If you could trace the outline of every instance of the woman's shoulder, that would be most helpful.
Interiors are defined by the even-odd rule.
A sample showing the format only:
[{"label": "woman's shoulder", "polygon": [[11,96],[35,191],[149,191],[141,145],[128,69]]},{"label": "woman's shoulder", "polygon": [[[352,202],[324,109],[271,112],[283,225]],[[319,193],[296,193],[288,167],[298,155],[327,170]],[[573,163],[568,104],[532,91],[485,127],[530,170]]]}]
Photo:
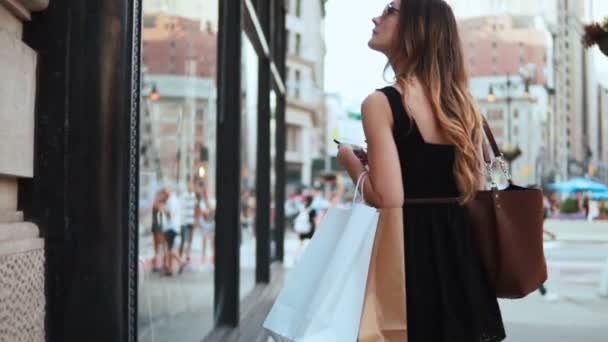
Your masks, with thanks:
[{"label": "woman's shoulder", "polygon": [[392,113],[388,92],[385,87],[376,90],[367,95],[363,101],[361,107],[361,111],[364,122],[365,122],[367,117],[368,119],[372,117],[374,118],[383,117],[388,119],[392,119]]}]

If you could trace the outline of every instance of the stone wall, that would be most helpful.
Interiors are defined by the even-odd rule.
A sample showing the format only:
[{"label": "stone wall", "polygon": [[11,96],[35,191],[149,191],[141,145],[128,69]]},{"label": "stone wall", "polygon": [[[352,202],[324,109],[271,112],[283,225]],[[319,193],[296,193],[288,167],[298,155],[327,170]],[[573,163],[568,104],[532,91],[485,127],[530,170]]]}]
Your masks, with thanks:
[{"label": "stone wall", "polygon": [[23,24],[31,19],[31,12],[43,10],[48,6],[48,0],[0,0],[0,247],[0,341],[44,341],[45,337],[44,323],[45,307],[44,280],[44,242],[36,225],[24,221],[22,212],[18,211],[17,205],[18,185],[19,178],[33,178],[34,126],[34,115],[37,54],[22,41]]}]

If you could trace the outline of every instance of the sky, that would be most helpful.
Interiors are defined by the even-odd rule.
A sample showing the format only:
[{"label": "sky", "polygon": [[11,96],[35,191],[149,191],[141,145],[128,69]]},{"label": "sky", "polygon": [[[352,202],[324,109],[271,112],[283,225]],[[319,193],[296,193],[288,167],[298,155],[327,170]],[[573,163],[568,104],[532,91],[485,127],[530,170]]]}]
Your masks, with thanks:
[{"label": "sky", "polygon": [[361,100],[375,89],[383,87],[386,83],[383,79],[383,70],[387,59],[382,55],[369,49],[367,43],[371,37],[373,26],[371,18],[381,11],[386,2],[379,0],[329,0],[327,4],[327,16],[325,25],[327,50],[325,69],[326,73],[326,91],[340,93],[344,99],[356,102]]},{"label": "sky", "polygon": [[[327,47],[325,85],[326,91],[339,93],[350,107],[356,107],[367,94],[371,93],[374,89],[383,87],[386,83],[383,76],[383,70],[387,59],[382,55],[368,48],[367,43],[371,37],[373,26],[371,21],[372,17],[378,14],[389,0],[329,0],[327,4],[327,16],[325,26]],[[593,48],[595,69],[598,81],[608,86],[608,57],[603,56],[597,48]],[[600,20],[604,15],[608,16],[608,0],[593,0],[594,19]],[[456,12],[457,16],[466,16],[479,15],[484,13],[466,13]],[[387,73],[387,79],[391,77]]]}]

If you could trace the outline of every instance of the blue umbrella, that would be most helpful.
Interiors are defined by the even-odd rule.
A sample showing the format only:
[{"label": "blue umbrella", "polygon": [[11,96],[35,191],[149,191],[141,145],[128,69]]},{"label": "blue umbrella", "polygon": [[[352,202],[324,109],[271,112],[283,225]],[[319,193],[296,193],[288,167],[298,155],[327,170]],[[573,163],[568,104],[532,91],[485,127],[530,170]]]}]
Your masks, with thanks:
[{"label": "blue umbrella", "polygon": [[608,192],[599,192],[597,193],[593,193],[592,195],[592,199],[597,200],[608,200]]},{"label": "blue umbrella", "polygon": [[608,186],[589,178],[578,177],[564,182],[555,183],[548,186],[553,190],[561,192],[568,193],[583,191],[588,191],[596,193],[608,192]]}]

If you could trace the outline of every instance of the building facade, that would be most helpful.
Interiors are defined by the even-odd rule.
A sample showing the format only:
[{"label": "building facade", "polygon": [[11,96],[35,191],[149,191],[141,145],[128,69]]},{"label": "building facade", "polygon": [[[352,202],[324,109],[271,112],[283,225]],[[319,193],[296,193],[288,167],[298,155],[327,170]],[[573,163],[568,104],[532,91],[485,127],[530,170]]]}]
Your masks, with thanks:
[{"label": "building facade", "polygon": [[[283,260],[284,207],[276,206],[276,218],[271,218],[270,171],[257,174],[255,241],[246,247],[255,252],[243,260],[251,266],[251,272],[241,272],[241,168],[239,136],[241,132],[242,95],[241,60],[244,35],[255,45],[268,47],[254,50],[260,61],[256,92],[260,121],[270,122],[271,102],[275,123],[275,199],[279,204],[285,201],[285,23],[286,9],[283,1],[134,0],[78,1],[8,0],[0,2],[0,116],[5,126],[0,131],[0,309],[0,341],[98,341],[221,340],[213,332],[238,332],[239,323],[250,318],[241,313],[256,311],[238,307],[253,295],[252,288],[264,289],[272,282],[270,260]],[[202,178],[215,201],[207,201],[208,219],[219,228],[206,238],[219,252],[202,268],[198,246],[184,276],[176,268],[165,264],[164,276],[154,267],[157,230],[150,224],[152,203],[160,210],[171,205],[156,197],[159,187],[168,187],[179,195],[193,179]],[[182,231],[172,247],[165,233],[160,249],[178,254],[179,243],[188,239]],[[260,156],[270,149],[270,131],[266,129],[256,152]],[[271,171],[269,152],[257,165]],[[175,219],[161,233],[181,228]],[[160,221],[178,218],[172,208]]]},{"label": "building facade", "polygon": [[[591,54],[584,49],[581,42],[582,26],[590,17],[592,2],[587,0],[583,1],[554,0],[538,1],[500,0],[490,1],[468,0],[452,0],[451,3],[456,13],[496,14],[489,31],[498,31],[509,26],[506,12],[513,16],[512,23],[528,21],[519,39],[512,29],[507,35],[518,40],[531,41],[544,41],[543,48],[536,44],[539,56],[543,56],[544,71],[538,68],[535,72],[545,77],[537,77],[536,84],[545,84],[548,98],[547,122],[545,128],[547,138],[545,150],[548,156],[542,168],[551,181],[563,180],[569,177],[587,174],[591,164],[600,162],[600,136],[595,128],[598,124],[597,117],[598,106],[597,81],[593,72],[594,66]],[[469,54],[467,63],[472,75],[480,72],[484,77],[488,74],[499,75],[501,70],[494,70],[491,64],[480,63],[477,59],[486,57],[492,60],[505,56],[510,56],[510,60],[522,59],[531,52],[521,52],[521,46],[513,45],[497,52],[487,49],[483,52],[475,51]],[[488,31],[487,20],[476,18],[462,20],[461,28],[466,38],[468,31],[473,30],[483,41],[478,45],[484,45],[483,32]],[[518,66],[511,66],[508,73],[512,75]],[[465,41],[465,51],[473,50]]]},{"label": "building facade", "polygon": [[492,14],[508,14],[520,16],[541,16],[551,18],[555,16],[556,10],[555,0],[539,0],[535,1],[519,0],[448,0],[454,11],[457,16],[464,15],[468,17],[475,16],[484,16]]},{"label": "building facade", "polygon": [[601,149],[602,139],[597,128],[600,124],[597,113],[601,95],[597,93],[598,88],[593,57],[591,51],[584,48],[581,41],[584,23],[588,21],[592,7],[592,1],[575,1],[557,0],[556,5],[556,14],[550,27],[553,41],[553,64],[555,100],[555,117],[551,119],[549,130],[553,132],[553,138],[550,143],[557,166],[559,178],[564,179],[568,177],[585,175],[590,173],[592,164],[602,163]]},{"label": "building facade", "polygon": [[598,124],[595,128],[599,137],[597,146],[598,150],[598,158],[590,165],[590,174],[598,178],[603,182],[608,183],[608,107],[608,88],[599,84],[597,94],[598,94],[597,119]]},{"label": "building facade", "polygon": [[518,150],[522,153],[511,165],[514,180],[521,184],[539,184],[542,166],[541,158],[546,147],[544,129],[547,118],[548,96],[545,89],[546,79],[547,40],[546,34],[535,17],[526,16],[501,15],[470,18],[459,20],[459,28],[465,53],[464,57],[470,76],[470,87],[482,113],[487,118],[499,145],[507,152]]},{"label": "building facade", "polygon": [[[530,85],[527,91],[524,81],[517,77],[497,76],[499,77],[480,77],[472,79],[470,85],[472,93],[476,99],[481,113],[486,117],[498,143],[505,153],[511,148],[520,150],[522,154],[511,164],[511,170],[514,181],[519,184],[539,184],[543,165],[541,165],[543,154],[546,148],[546,119],[548,103],[548,99],[544,86],[536,85]],[[488,88],[494,84],[493,98],[488,99]],[[506,86],[510,81],[509,91]]]},{"label": "building facade", "polygon": [[545,34],[541,29],[535,27],[535,17],[525,16],[500,15],[502,16],[489,16],[465,19],[459,20],[459,30],[465,54],[464,58],[471,78],[505,75],[522,75],[532,84],[545,84],[546,52],[547,46]]},{"label": "building facade", "polygon": [[47,300],[45,294],[45,240],[38,224],[31,217],[27,217],[19,203],[21,199],[19,194],[24,188],[24,183],[32,180],[35,176],[35,164],[36,114],[37,72],[39,60],[39,51],[24,41],[26,27],[33,24],[33,13],[47,8],[49,4],[48,0],[25,1],[17,0],[0,3],[0,76],[0,120],[4,123],[0,133],[0,339],[7,341],[44,341],[46,333],[45,321]]},{"label": "building facade", "polygon": [[[187,182],[200,180],[206,182],[211,190],[215,188],[215,170],[209,167],[209,161],[215,159],[215,139],[217,88],[217,29],[211,20],[204,24],[200,20],[163,12],[146,12],[143,18],[142,45],[142,92],[143,96],[141,122],[141,157],[140,206],[149,207],[157,190],[164,186],[171,187],[180,192],[185,191]],[[199,171],[202,167],[204,177],[199,177]]]},{"label": "building facade", "polygon": [[323,143],[324,116],[324,58],[326,49],[323,28],[323,24],[325,16],[325,0],[310,1],[305,3],[301,0],[290,0],[288,4],[287,28],[288,32],[287,83],[287,150],[286,157],[289,182],[307,185],[312,185],[312,160],[321,157],[321,153],[326,149]]}]

